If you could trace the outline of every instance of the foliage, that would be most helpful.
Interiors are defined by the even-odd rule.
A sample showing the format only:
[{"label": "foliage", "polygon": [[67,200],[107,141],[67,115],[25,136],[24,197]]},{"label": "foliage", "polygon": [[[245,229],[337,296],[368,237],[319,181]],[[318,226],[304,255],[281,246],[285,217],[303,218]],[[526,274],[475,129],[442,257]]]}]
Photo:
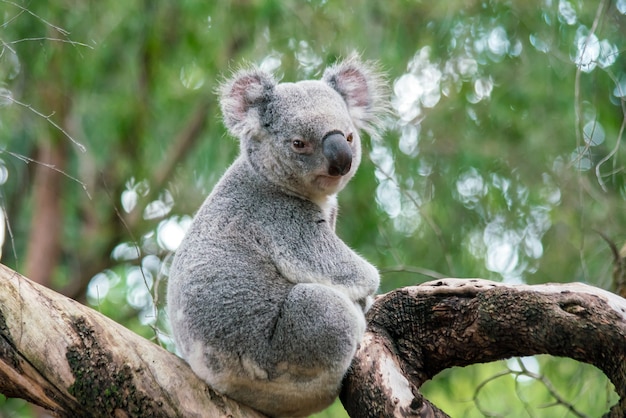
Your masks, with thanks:
[{"label": "foliage", "polygon": [[[42,281],[88,303],[148,338],[156,335],[171,350],[162,311],[167,263],[193,213],[238,151],[221,124],[214,90],[223,75],[245,62],[257,63],[289,80],[318,76],[325,65],[355,49],[387,69],[393,108],[382,136],[370,139],[360,172],[340,198],[339,234],[384,272],[381,292],[442,276],[474,277],[527,283],[584,281],[611,290],[611,252],[596,230],[621,244],[626,240],[624,202],[626,191],[623,142],[626,113],[625,1],[546,0],[542,1],[425,2],[412,0],[385,2],[317,0],[299,1],[258,0],[155,2],[35,2],[0,0],[3,23],[0,29],[0,191],[4,218],[2,262],[22,271],[30,268],[34,235],[52,238],[43,256],[54,262]],[[607,385],[597,371],[542,357],[537,374],[559,369],[549,377],[558,392],[587,415],[597,416],[607,409],[606,396],[595,396]],[[500,364],[444,372],[427,390],[452,416],[476,416],[477,403],[472,401],[477,386],[503,369]],[[529,416],[543,416],[542,402],[552,402],[544,384],[516,385],[508,372],[509,383],[496,386],[503,409],[490,402],[485,408],[504,414],[511,405]],[[57,181],[58,193],[43,204],[61,207],[57,220],[41,227],[36,222],[42,203],[37,181],[39,172]],[[594,385],[572,392],[570,383],[594,379]],[[319,416],[340,416],[340,404]],[[58,158],[51,161],[45,151],[54,150]],[[14,400],[1,411],[9,416]]]}]

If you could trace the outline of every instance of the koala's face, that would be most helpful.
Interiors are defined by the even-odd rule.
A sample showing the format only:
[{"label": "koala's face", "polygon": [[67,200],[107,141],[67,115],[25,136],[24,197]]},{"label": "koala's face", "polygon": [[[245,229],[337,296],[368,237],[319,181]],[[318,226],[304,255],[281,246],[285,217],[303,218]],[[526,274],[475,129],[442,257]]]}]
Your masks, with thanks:
[{"label": "koala's face", "polygon": [[245,152],[253,165],[268,179],[293,193],[315,201],[339,192],[354,174],[360,162],[361,150],[359,134],[351,118],[346,104],[341,95],[322,81],[304,81],[296,83],[277,84],[271,97],[259,110],[259,131],[255,132],[247,139],[242,138]]},{"label": "koala's face", "polygon": [[322,79],[278,84],[270,75],[258,70],[242,71],[222,87],[221,103],[225,123],[232,133],[239,137],[242,151],[256,170],[263,176],[286,191],[319,203],[341,190],[355,173],[361,158],[361,143],[358,129],[368,129],[376,119],[376,101],[380,87],[380,78],[367,66],[353,58],[326,70]]}]

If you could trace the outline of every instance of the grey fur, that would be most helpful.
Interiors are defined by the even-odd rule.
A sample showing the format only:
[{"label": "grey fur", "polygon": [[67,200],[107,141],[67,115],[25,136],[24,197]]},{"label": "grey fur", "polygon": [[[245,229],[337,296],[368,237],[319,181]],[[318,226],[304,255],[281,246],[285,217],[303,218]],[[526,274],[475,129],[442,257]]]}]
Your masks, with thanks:
[{"label": "grey fur", "polygon": [[[365,329],[364,315],[379,284],[377,269],[354,252],[335,234],[336,196],[357,170],[361,155],[359,129],[373,133],[381,111],[382,78],[371,67],[354,56],[327,69],[321,79],[279,84],[270,74],[257,69],[241,70],[221,86],[220,95],[225,125],[240,140],[241,154],[227,171],[199,210],[173,261],[168,284],[168,312],[178,349],[196,373],[216,390],[271,416],[306,416],[328,406],[337,396],[341,382]],[[329,170],[338,152],[347,174],[330,176]],[[329,133],[337,142],[332,146],[322,146]],[[351,152],[351,164],[345,165],[345,156]]]}]

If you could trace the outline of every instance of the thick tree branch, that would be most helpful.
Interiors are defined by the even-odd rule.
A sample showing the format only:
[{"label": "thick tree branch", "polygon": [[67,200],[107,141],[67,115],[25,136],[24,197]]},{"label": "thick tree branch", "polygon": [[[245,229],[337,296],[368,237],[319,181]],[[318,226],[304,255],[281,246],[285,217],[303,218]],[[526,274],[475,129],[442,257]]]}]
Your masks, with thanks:
[{"label": "thick tree branch", "polygon": [[[546,354],[565,356],[596,365],[611,379],[621,399],[611,410],[609,417],[623,417],[626,407],[626,300],[599,289],[579,284],[526,286],[509,286],[482,280],[444,279],[419,286],[400,289],[379,297],[368,314],[369,328],[345,380],[341,398],[352,417],[392,417],[397,416],[442,417],[447,415],[419,395],[420,385],[444,369],[521,355]],[[89,308],[39,285],[0,265],[0,392],[11,397],[20,397],[49,409],[57,416],[124,417],[183,417],[206,416],[257,417],[261,415],[216,393],[196,377],[182,360]]]},{"label": "thick tree branch", "polygon": [[518,356],[545,354],[568,357],[598,366],[614,384],[620,399],[607,416],[612,417],[626,417],[626,300],[600,289],[580,284],[524,286],[511,286],[478,279],[445,279],[395,291],[379,297],[368,314],[368,332],[353,362],[351,371],[344,381],[342,400],[350,415],[356,417],[402,416],[407,417],[444,417],[448,416],[421,397],[419,387],[444,369]]},{"label": "thick tree branch", "polygon": [[39,285],[0,265],[0,392],[10,397],[20,397],[39,405],[62,417],[219,417],[223,416],[242,417],[261,417],[261,415],[214,392],[198,379],[181,359],[91,309]]}]

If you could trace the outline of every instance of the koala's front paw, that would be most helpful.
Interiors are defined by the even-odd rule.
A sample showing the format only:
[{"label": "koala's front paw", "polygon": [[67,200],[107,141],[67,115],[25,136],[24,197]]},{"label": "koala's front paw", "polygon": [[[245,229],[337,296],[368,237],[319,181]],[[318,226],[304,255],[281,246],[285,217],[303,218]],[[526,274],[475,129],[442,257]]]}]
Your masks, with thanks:
[{"label": "koala's front paw", "polygon": [[356,301],[356,303],[363,311],[363,313],[365,313],[370,309],[372,305],[374,300],[372,296],[367,296],[363,298]]}]

